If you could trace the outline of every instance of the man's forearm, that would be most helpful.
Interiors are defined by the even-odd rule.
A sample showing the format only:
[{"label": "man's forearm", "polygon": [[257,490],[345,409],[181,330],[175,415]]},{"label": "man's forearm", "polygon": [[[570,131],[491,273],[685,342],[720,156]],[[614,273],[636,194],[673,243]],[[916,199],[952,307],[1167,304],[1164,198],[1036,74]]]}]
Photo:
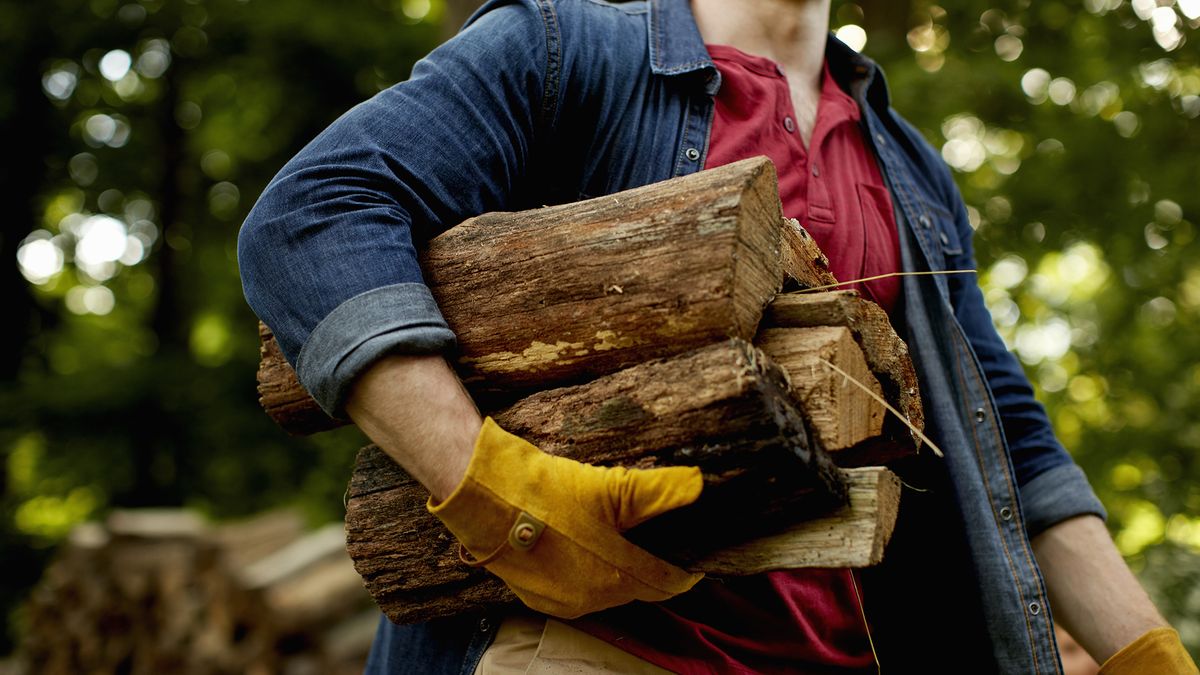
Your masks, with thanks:
[{"label": "man's forearm", "polygon": [[1069,519],[1050,527],[1032,540],[1033,547],[1047,585],[1055,619],[1101,664],[1119,650],[1153,628],[1168,625],[1149,599],[1117,550],[1103,522],[1095,516],[1088,515]]},{"label": "man's forearm", "polygon": [[394,355],[380,359],[357,379],[346,401],[346,410],[352,420],[378,445],[401,466],[428,489],[436,501],[445,500],[460,482],[467,469],[482,422],[479,412],[453,371],[441,355],[406,356]]}]

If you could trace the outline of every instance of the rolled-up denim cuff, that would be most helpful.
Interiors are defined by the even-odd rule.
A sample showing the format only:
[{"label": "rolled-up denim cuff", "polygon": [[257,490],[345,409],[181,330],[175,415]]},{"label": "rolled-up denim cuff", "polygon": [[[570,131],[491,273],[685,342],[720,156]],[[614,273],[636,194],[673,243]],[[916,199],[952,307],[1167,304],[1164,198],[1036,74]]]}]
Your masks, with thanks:
[{"label": "rolled-up denim cuff", "polygon": [[1028,534],[1031,538],[1063,520],[1076,516],[1090,514],[1106,519],[1106,511],[1092,489],[1082,469],[1074,463],[1059,465],[1040,474],[1020,489],[1021,504]]},{"label": "rolled-up denim cuff", "polygon": [[339,305],[318,324],[302,347],[296,362],[297,377],[327,414],[336,418],[344,417],[342,407],[349,388],[356,377],[372,363],[387,353],[425,354],[440,353],[455,345],[455,336],[446,323],[428,288],[421,283],[403,283],[377,288],[352,297]]}]

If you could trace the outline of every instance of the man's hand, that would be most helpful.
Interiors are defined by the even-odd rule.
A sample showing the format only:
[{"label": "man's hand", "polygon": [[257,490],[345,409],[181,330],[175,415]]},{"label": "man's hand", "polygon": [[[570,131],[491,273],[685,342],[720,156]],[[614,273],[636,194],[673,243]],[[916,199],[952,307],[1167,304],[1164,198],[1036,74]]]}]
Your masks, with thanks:
[{"label": "man's hand", "polygon": [[489,418],[484,422],[463,481],[443,503],[431,499],[428,505],[475,559],[503,580],[528,607],[557,617],[572,618],[636,600],[660,601],[688,590],[701,578],[667,563],[625,540],[619,533],[663,512],[694,502],[700,495],[703,480],[696,467],[675,467],[646,470],[598,467],[546,454],[528,442],[504,431]]}]

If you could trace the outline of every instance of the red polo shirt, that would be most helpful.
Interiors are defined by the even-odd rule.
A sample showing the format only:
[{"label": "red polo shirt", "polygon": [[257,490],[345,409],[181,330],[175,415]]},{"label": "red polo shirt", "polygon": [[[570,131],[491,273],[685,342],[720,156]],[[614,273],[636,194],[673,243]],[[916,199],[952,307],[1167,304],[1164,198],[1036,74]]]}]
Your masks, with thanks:
[{"label": "red polo shirt", "polygon": [[[812,569],[719,580],[708,579],[686,594],[659,604],[636,603],[578,620],[576,626],[658,666],[679,673],[876,673],[855,574],[848,569]],[[841,281],[900,270],[898,242],[889,195],[859,126],[860,112],[854,101],[839,88],[825,68],[816,122],[808,149],[804,146],[795,122],[787,81],[775,63],[726,46],[707,47],[724,80],[718,93],[706,169],[757,155],[767,155],[776,165],[784,214],[798,219],[828,255],[833,273]],[[853,285],[890,311],[899,295],[897,279]]]}]

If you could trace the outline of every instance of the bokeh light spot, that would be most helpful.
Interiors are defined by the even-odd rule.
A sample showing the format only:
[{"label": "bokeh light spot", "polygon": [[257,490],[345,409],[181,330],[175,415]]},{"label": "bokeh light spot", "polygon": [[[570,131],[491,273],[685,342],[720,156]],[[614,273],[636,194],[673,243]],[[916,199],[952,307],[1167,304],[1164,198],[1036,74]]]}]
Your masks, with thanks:
[{"label": "bokeh light spot", "polygon": [[867,43],[867,35],[865,31],[861,26],[851,23],[839,27],[835,32],[836,37],[856,52],[861,52]]},{"label": "bokeh light spot", "polygon": [[50,232],[43,230],[37,230],[26,237],[18,249],[17,258],[20,271],[25,278],[32,283],[39,284],[44,284],[49,281],[63,269],[65,254],[53,241]]},{"label": "bokeh light spot", "polygon": [[116,82],[122,79],[129,72],[132,65],[132,59],[129,53],[124,50],[117,49],[108,52],[101,58],[98,66],[102,76],[111,82]]}]

